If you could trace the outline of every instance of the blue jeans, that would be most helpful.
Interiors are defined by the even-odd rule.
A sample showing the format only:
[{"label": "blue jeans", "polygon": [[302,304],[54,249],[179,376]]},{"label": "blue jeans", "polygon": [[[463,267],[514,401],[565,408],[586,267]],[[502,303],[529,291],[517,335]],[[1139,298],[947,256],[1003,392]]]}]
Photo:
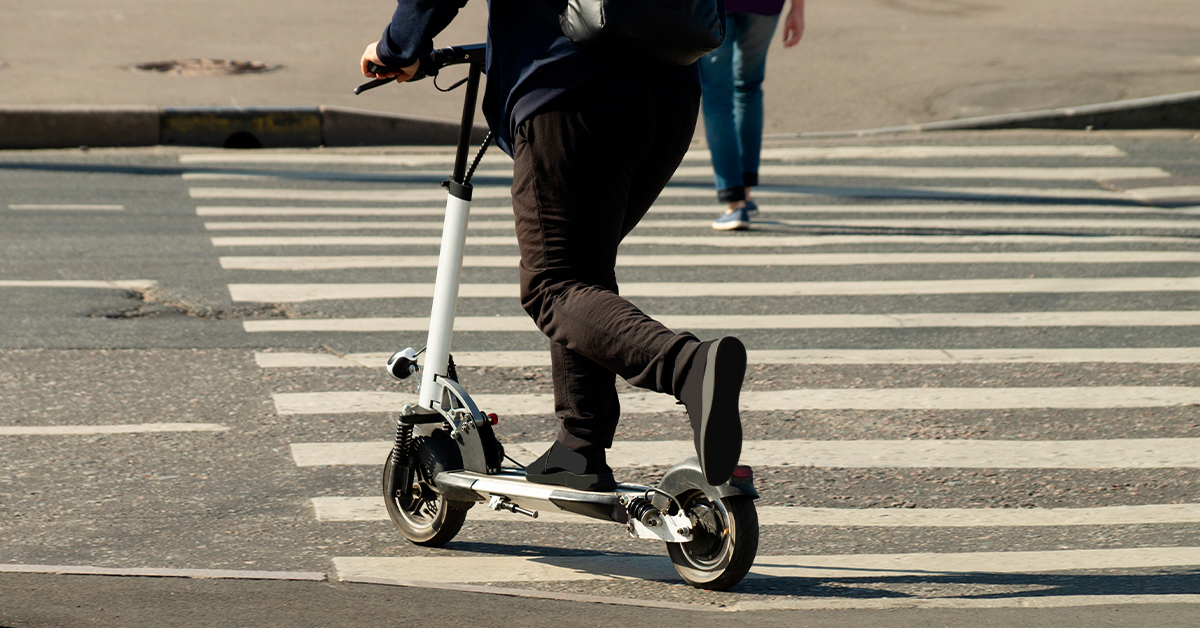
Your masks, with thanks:
[{"label": "blue jeans", "polygon": [[767,51],[780,15],[769,16],[740,12],[729,12],[727,16],[726,36],[722,45],[699,61],[702,90],[702,106],[707,142],[711,152],[718,198],[724,202],[745,201],[745,187],[756,185],[762,141],[763,123],[763,97],[761,86],[764,79]]}]

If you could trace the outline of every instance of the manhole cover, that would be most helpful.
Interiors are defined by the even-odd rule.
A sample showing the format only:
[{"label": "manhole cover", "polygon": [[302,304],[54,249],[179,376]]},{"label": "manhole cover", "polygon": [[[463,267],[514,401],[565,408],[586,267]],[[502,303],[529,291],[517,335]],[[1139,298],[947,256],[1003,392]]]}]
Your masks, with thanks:
[{"label": "manhole cover", "polygon": [[208,76],[265,73],[279,68],[281,66],[255,61],[247,61],[216,59],[183,59],[143,63],[136,65],[135,69],[152,72],[176,74],[181,75],[199,75]]}]

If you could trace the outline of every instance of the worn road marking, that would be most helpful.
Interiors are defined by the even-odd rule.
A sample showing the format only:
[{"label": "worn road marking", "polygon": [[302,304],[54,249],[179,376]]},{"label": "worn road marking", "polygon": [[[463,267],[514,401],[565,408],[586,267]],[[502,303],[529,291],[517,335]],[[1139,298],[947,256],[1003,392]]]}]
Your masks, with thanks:
[{"label": "worn road marking", "polygon": [[0,426],[0,436],[55,435],[133,434],[140,433],[184,432],[206,432],[229,431],[228,427],[220,424],[206,423],[146,423],[144,424],[110,425],[61,425],[39,426]]},{"label": "worn road marking", "polygon": [[1137,199],[1150,201],[1167,200],[1174,198],[1200,198],[1200,186],[1166,186],[1162,187],[1148,187],[1128,189],[1125,193]]},{"label": "worn road marking", "polygon": [[35,288],[99,289],[142,290],[154,287],[158,283],[153,280],[117,280],[113,281],[101,280],[0,280],[0,287]]},{"label": "worn road marking", "polygon": [[[875,468],[1108,469],[1200,468],[1200,438],[1181,439],[1119,439],[1086,441],[878,440],[828,441],[792,440],[744,441],[741,459],[742,464],[768,467]],[[367,442],[295,443],[290,446],[296,466],[363,465],[382,465],[393,444],[384,440]],[[608,452],[608,463],[615,468],[654,466],[670,466],[695,455],[694,443],[683,441],[618,441]],[[517,459],[532,460],[550,448],[550,442],[505,443],[506,453]]]},{"label": "worn road marking", "polygon": [[[745,330],[750,329],[847,329],[959,327],[966,328],[989,327],[1149,327],[1200,326],[1200,311],[1079,311],[1073,312],[956,313],[805,315],[732,315],[728,316],[662,315],[655,318],[670,328],[687,329]],[[424,332],[429,329],[428,318],[303,319],[243,321],[243,329],[248,332],[349,332],[354,333],[408,331]],[[464,316],[455,318],[455,331],[524,332],[538,331],[531,319],[521,316],[470,317]]]},{"label": "worn road marking", "polygon": [[8,209],[18,211],[123,211],[126,206],[118,204],[9,204]]},{"label": "worn road marking", "polygon": [[0,563],[0,573],[31,573],[73,575],[136,576],[151,577],[175,577],[205,579],[297,580],[310,581],[326,581],[327,575],[322,572],[298,572],[198,569],[144,568],[113,568],[79,565],[48,565],[8,564]]},{"label": "worn road marking", "polygon": [[[966,508],[948,509],[871,508],[867,509],[821,508],[794,506],[760,506],[756,508],[760,525],[769,526],[902,527],[1018,527],[1175,524],[1200,522],[1200,504],[1162,504],[1153,505],[1082,508]],[[389,519],[382,496],[365,497],[314,497],[311,501],[318,520],[330,522],[365,521],[385,521]],[[524,516],[506,512],[498,512],[480,504],[468,511],[468,522],[534,522]],[[568,513],[542,510],[535,522],[544,523],[592,524],[605,523]]]}]

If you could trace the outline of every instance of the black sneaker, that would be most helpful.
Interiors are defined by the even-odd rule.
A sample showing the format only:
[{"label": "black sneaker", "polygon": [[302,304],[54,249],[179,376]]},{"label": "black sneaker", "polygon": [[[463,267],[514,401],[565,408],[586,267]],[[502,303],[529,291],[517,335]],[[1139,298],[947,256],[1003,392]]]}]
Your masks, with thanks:
[{"label": "black sneaker", "polygon": [[526,480],[535,483],[567,487],[583,491],[605,492],[614,490],[617,486],[611,468],[607,465],[603,447],[590,447],[584,452],[578,452],[570,449],[559,441],[555,441],[549,450],[526,468]]},{"label": "black sneaker", "polygon": [[708,483],[714,487],[729,481],[740,457],[742,442],[742,433],[738,403],[747,360],[745,346],[735,337],[725,337],[718,340],[703,342],[694,357],[684,381],[679,398],[687,409],[694,433],[694,442],[701,468]]}]

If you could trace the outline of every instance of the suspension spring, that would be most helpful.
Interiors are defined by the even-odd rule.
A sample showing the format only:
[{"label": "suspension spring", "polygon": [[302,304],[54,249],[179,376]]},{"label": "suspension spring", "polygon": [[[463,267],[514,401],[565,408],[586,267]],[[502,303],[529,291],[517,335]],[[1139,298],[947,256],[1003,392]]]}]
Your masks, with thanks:
[{"label": "suspension spring", "polygon": [[394,464],[402,466],[408,466],[408,459],[412,452],[412,437],[414,426],[399,420],[397,423],[396,435],[392,455]]},{"label": "suspension spring", "polygon": [[650,501],[643,497],[631,497],[623,496],[620,500],[625,507],[631,519],[636,519],[640,521],[648,527],[656,527],[660,522],[658,509],[653,506]]}]

